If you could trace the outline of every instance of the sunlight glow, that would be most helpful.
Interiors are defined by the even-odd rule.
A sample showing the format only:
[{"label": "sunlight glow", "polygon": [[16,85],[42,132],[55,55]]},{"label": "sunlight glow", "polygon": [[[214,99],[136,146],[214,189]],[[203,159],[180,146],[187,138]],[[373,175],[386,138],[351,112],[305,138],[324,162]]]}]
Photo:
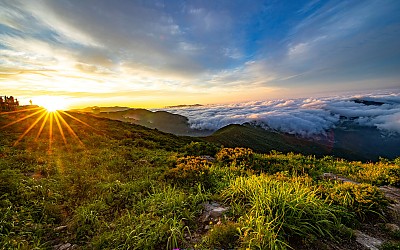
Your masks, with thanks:
[{"label": "sunlight glow", "polygon": [[69,103],[68,102],[65,98],[61,97],[51,96],[43,96],[39,98],[34,102],[36,103],[40,106],[44,107],[48,112],[54,112],[58,110],[65,110],[69,107]]},{"label": "sunlight glow", "polygon": [[[48,152],[51,154],[54,136],[57,130],[59,134],[60,134],[65,145],[68,145],[67,139],[67,135],[69,134],[71,138],[78,142],[80,146],[84,146],[84,145],[76,133],[64,118],[63,115],[64,115],[98,132],[100,131],[83,121],[66,112],[58,109],[67,106],[67,102],[63,102],[63,99],[49,97],[45,98],[41,98],[41,104],[45,107],[28,108],[15,111],[5,112],[0,112],[0,115],[6,114],[27,112],[27,114],[22,117],[0,127],[0,129],[4,129],[32,117],[36,118],[32,123],[18,138],[14,143],[13,146],[17,145],[21,142],[24,137],[28,135],[30,131],[34,130],[36,126],[38,130],[36,133],[35,140],[37,142],[44,129],[48,130],[48,139],[49,147]],[[68,134],[66,134],[63,129],[66,128],[68,132]]]}]

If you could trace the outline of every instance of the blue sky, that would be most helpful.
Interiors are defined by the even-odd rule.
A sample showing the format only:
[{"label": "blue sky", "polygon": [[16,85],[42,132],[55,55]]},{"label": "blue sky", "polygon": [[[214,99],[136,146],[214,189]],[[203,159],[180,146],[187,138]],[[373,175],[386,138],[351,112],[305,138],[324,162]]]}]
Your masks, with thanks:
[{"label": "blue sky", "polygon": [[400,87],[400,1],[395,0],[361,1],[202,1],[110,1],[104,0],[90,1],[0,0],[0,94],[19,96],[23,100],[35,99],[48,95],[58,96],[67,100],[74,106],[97,105],[120,105],[136,107],[157,107],[170,105],[200,103],[217,103],[299,97],[328,94],[334,92],[357,91]]}]

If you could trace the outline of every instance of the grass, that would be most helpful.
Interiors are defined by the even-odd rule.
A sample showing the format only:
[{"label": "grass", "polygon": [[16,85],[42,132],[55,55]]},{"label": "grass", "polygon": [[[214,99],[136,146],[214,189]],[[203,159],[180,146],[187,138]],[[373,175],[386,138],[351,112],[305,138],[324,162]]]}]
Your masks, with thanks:
[{"label": "grass", "polygon": [[[67,137],[68,144],[64,144],[59,132],[54,128],[52,148],[49,152],[49,132],[47,126],[40,138],[35,142],[37,130],[33,129],[17,146],[12,145],[35,118],[30,118],[0,131],[0,249],[50,249],[55,245],[67,242],[78,245],[81,249],[169,249],[180,248],[211,249],[220,248],[281,249],[293,247],[302,238],[302,244],[311,244],[315,239],[330,238],[333,242],[349,237],[349,231],[342,223],[348,219],[360,221],[371,212],[378,213],[385,210],[387,203],[375,186],[389,184],[398,185],[399,158],[393,161],[382,160],[377,163],[348,162],[330,157],[320,158],[291,153],[282,154],[275,151],[268,154],[259,154],[244,148],[219,148],[215,145],[192,138],[176,136],[138,126],[77,113],[70,113],[93,127],[88,127],[65,115],[65,119],[84,144],[77,143],[75,139]],[[221,202],[231,209],[207,232],[199,219],[203,209],[201,204],[212,200]],[[319,179],[323,172],[331,172],[352,178],[363,183],[359,186],[351,186]],[[24,115],[17,113],[0,116],[0,127]],[[215,157],[215,162],[201,158],[205,153]],[[55,230],[62,225],[63,230]]]},{"label": "grass", "polygon": [[241,232],[242,244],[250,248],[255,247],[261,249],[282,249],[288,246],[288,236],[294,236],[307,237],[312,236],[334,238],[333,233],[340,230],[342,226],[339,219],[336,215],[338,209],[320,199],[318,194],[304,178],[295,177],[287,180],[278,180],[272,176],[267,175],[253,176],[247,177],[239,177],[235,180],[231,182],[230,186],[222,192],[227,202],[239,205],[246,208],[243,214],[233,214],[239,217],[238,221],[242,224]]}]

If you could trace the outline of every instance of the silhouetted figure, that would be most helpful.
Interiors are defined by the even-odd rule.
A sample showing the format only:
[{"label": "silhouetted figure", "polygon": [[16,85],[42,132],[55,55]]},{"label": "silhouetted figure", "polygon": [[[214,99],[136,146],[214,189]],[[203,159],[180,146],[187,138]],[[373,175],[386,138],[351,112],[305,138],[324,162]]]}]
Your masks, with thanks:
[{"label": "silhouetted figure", "polygon": [[19,105],[19,102],[16,98],[15,101],[13,96],[8,97],[6,96],[4,96],[4,100],[2,96],[0,96],[0,111],[9,111],[16,110]]},{"label": "silhouetted figure", "polygon": [[30,105],[32,105],[32,100],[29,100]]},{"label": "silhouetted figure", "polygon": [[5,101],[4,101],[2,96],[0,96],[0,111],[6,110],[5,109]]}]

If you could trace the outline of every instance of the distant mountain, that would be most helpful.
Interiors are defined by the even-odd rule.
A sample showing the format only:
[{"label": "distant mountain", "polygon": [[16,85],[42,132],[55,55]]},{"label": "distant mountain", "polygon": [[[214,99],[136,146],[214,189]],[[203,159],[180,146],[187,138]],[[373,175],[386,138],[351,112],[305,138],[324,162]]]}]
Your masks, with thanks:
[{"label": "distant mountain", "polygon": [[185,104],[181,105],[167,106],[164,108],[180,108],[195,107],[199,107],[204,105],[198,104],[194,104],[186,105],[188,104]]},{"label": "distant mountain", "polygon": [[205,140],[221,144],[227,147],[246,147],[251,148],[256,151],[266,153],[272,150],[276,150],[285,153],[290,152],[294,152],[308,155],[312,154],[318,156],[331,155],[349,160],[372,161],[379,160],[379,157],[393,159],[400,156],[400,135],[393,134],[391,135],[385,135],[376,128],[363,126],[356,126],[352,123],[347,124],[345,123],[329,131],[327,136],[317,136],[313,138],[303,138],[292,135],[265,129],[247,123],[242,125],[229,125],[220,129],[210,136],[204,137]]},{"label": "distant mountain", "polygon": [[180,115],[174,114],[164,111],[155,111],[155,112],[144,109],[135,109],[129,108],[124,110],[110,111],[102,111],[105,110],[113,110],[109,108],[98,108],[90,111],[98,116],[121,121],[128,122],[134,124],[141,125],[150,128],[157,129],[163,132],[170,133],[177,135],[192,136],[203,136],[210,135],[213,131],[203,130],[197,130],[190,128],[188,121],[186,117]]},{"label": "distant mountain", "polygon": [[338,124],[335,128],[330,131],[330,139],[321,142],[330,145],[334,148],[340,148],[358,155],[363,158],[376,161],[381,157],[391,159],[393,159],[400,156],[400,135],[397,133],[385,133],[375,127],[365,126],[361,126],[351,121],[345,121]]},{"label": "distant mountain", "polygon": [[248,124],[239,125],[235,124],[236,125],[229,125],[220,129],[210,136],[203,138],[208,141],[224,145],[226,147],[242,147],[251,148],[258,152],[267,153],[273,150],[286,153],[291,152],[299,153],[307,155],[313,155],[320,156],[331,155],[352,160],[368,160],[368,158],[345,149],[334,147],[330,147],[329,145],[297,137],[296,136],[278,132],[265,130],[265,129]]},{"label": "distant mountain", "polygon": [[91,106],[93,107],[88,107],[81,109],[74,109],[73,111],[87,112],[91,113],[108,112],[113,112],[124,111],[130,109],[129,107],[122,107],[118,106],[110,107],[105,107]]}]

